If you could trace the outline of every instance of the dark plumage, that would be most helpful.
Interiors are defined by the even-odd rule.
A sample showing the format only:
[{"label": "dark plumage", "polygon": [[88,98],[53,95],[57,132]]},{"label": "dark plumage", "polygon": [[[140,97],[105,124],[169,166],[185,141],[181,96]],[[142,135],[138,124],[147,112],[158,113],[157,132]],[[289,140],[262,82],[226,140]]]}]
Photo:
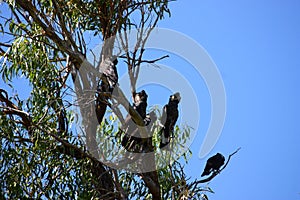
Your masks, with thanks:
[{"label": "dark plumage", "polygon": [[116,57],[112,57],[114,58],[107,58],[103,60],[102,61],[100,65],[100,72],[102,72],[104,77],[101,77],[101,78],[98,83],[97,89],[96,100],[96,109],[95,109],[97,117],[98,122],[100,125],[103,119],[103,118],[106,111],[108,98],[107,96],[103,95],[103,93],[112,93],[113,90],[115,86],[118,82],[118,75],[116,66],[118,62]]},{"label": "dark plumage", "polygon": [[148,96],[144,90],[140,91],[142,92],[135,93],[133,94],[134,98],[133,108],[138,112],[142,119],[145,119],[146,115],[147,101]]},{"label": "dark plumage", "polygon": [[117,83],[118,83],[118,75],[117,71],[116,66],[118,62],[117,58],[113,57],[114,58],[107,58],[102,61],[100,65],[100,70],[104,75],[107,79],[109,85],[110,91],[112,91]]},{"label": "dark plumage", "polygon": [[165,105],[163,109],[163,115],[162,113],[161,123],[163,124],[163,128],[161,130],[162,137],[160,146],[161,148],[169,144],[171,135],[173,136],[174,131],[174,127],[177,121],[178,117],[178,105],[181,99],[180,94],[178,92],[170,96],[168,104]]},{"label": "dark plumage", "polygon": [[[126,148],[126,150],[134,152],[141,152],[143,138],[140,137],[140,134],[138,126],[131,117],[132,116],[128,115],[125,120],[125,121],[124,125],[122,129],[124,130],[125,134],[123,137],[122,142],[121,141],[122,146]],[[147,126],[147,130],[149,130],[152,125],[152,123],[156,120],[156,116],[154,112],[152,112],[147,115],[146,116],[147,100],[148,96],[144,90],[141,90],[143,91],[137,93],[133,93],[133,101],[134,99],[133,107],[139,114],[143,120],[143,124],[140,126]]]},{"label": "dark plumage", "polygon": [[223,164],[224,166],[225,158],[222,154],[218,153],[217,154],[209,158],[207,161],[204,171],[201,176],[209,175],[212,171],[219,171],[220,168]]}]

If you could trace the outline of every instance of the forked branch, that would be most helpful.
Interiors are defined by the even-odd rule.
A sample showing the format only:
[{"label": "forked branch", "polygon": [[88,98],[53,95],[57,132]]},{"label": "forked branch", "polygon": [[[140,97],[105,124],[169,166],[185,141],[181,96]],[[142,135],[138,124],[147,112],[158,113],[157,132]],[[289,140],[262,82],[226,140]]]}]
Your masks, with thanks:
[{"label": "forked branch", "polygon": [[201,183],[205,183],[210,181],[223,171],[227,166],[232,156],[236,154],[241,148],[240,146],[238,149],[229,155],[227,161],[223,167],[219,170],[218,171],[214,171],[209,177],[201,180],[195,181],[190,184],[189,185],[189,190],[190,188],[193,192],[194,191],[196,187],[197,189],[197,185]]}]

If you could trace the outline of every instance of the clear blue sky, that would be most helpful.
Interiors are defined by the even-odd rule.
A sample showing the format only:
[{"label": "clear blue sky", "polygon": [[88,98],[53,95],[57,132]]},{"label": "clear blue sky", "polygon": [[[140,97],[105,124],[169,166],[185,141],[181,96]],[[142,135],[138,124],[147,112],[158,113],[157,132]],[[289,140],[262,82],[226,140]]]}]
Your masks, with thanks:
[{"label": "clear blue sky", "polygon": [[[239,153],[234,156],[226,169],[209,184],[216,194],[208,194],[211,200],[271,200],[287,199],[300,200],[300,133],[298,125],[300,121],[300,97],[299,93],[300,79],[300,2],[296,0],[237,1],[205,0],[190,0],[188,1],[178,1],[171,4],[172,17],[160,22],[159,27],[172,29],[185,34],[192,38],[205,48],[218,67],[224,82],[227,98],[227,111],[225,125],[221,136],[209,156],[219,152],[228,155],[238,148],[242,147]],[[206,93],[202,100],[201,96],[203,116],[200,121],[200,126],[195,139],[192,144],[193,156],[185,171],[193,178],[199,178],[207,158],[200,160],[198,155],[203,138],[209,122],[209,109],[209,100]],[[168,64],[173,64],[175,68],[182,67],[170,59]],[[196,91],[199,91],[197,80],[192,80]],[[157,101],[151,98],[149,104]]]},{"label": "clear blue sky", "polygon": [[[160,27],[170,28],[181,32],[193,38],[206,49],[218,67],[222,76],[226,90],[227,98],[227,110],[226,119],[222,135],[210,155],[220,151],[226,155],[234,151],[237,147],[242,147],[239,153],[234,156],[225,170],[208,185],[215,190],[216,194],[209,194],[210,199],[217,200],[244,200],[289,199],[300,200],[300,133],[299,129],[300,119],[300,77],[300,2],[296,0],[281,1],[277,0],[260,1],[256,0],[246,1],[194,0],[173,2],[171,7],[172,17],[160,23]],[[192,145],[193,157],[187,168],[187,173],[194,177],[199,177],[205,161],[197,158],[203,132],[199,130],[198,135]]]}]

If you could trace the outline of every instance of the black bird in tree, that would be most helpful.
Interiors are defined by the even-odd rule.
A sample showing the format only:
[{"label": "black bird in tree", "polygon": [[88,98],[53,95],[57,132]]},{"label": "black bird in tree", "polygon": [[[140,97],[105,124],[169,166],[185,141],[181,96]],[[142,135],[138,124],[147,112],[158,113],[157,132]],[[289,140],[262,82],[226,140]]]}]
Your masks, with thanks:
[{"label": "black bird in tree", "polygon": [[113,90],[118,82],[118,75],[116,66],[118,62],[117,58],[114,56],[111,58],[107,58],[102,60],[100,64],[100,73],[101,71],[103,77],[100,79],[97,87],[96,104],[96,113],[99,125],[102,121],[107,107],[108,96],[105,94],[110,94],[114,91]]},{"label": "black bird in tree", "polygon": [[143,91],[137,93],[135,92],[133,93],[134,99],[133,108],[138,112],[142,119],[145,119],[146,115],[147,102],[148,96],[144,90],[141,90]]},{"label": "black bird in tree", "polygon": [[[126,150],[134,152],[141,152],[143,147],[142,143],[143,139],[140,135],[139,129],[136,122],[132,119],[130,115],[128,115],[125,120],[125,122],[122,129],[124,130],[125,134],[123,137],[121,144]],[[147,104],[147,100],[148,96],[144,90],[141,90],[143,91],[137,93],[133,93],[133,107],[139,114],[143,120],[143,124],[137,124],[140,126],[147,126],[149,132],[149,128],[151,128],[152,124],[156,119],[156,116],[154,112],[152,112],[147,115],[146,112]]]},{"label": "black bird in tree", "polygon": [[117,58],[114,56],[111,58],[107,58],[102,61],[100,65],[100,71],[107,79],[109,87],[110,93],[115,87],[115,86],[118,82],[118,75],[117,71],[116,66],[118,62]]},{"label": "black bird in tree", "polygon": [[217,154],[213,156],[208,159],[203,173],[202,173],[201,177],[204,176],[208,175],[212,172],[215,171],[219,171],[220,168],[223,164],[224,166],[225,158],[222,154],[218,153]]},{"label": "black bird in tree", "polygon": [[178,105],[181,99],[180,94],[179,92],[176,93],[170,96],[168,104],[167,104],[164,106],[162,115],[161,122],[163,125],[163,127],[160,132],[162,134],[161,138],[160,149],[169,144],[171,134],[173,138],[174,134],[174,127],[177,121],[178,117]]}]

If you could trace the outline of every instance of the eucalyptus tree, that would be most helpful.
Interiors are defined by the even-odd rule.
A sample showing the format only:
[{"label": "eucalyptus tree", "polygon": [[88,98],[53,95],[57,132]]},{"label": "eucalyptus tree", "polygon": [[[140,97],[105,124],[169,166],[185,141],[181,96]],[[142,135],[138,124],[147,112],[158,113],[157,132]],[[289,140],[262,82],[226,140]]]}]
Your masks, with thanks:
[{"label": "eucalyptus tree", "polygon": [[[7,10],[1,14],[0,32],[2,36],[0,41],[1,67],[0,71],[5,85],[0,87],[0,123],[1,151],[0,158],[1,194],[3,198],[30,198],[111,199],[161,199],[208,198],[203,192],[213,192],[210,188],[201,185],[216,176],[218,172],[203,180],[189,181],[184,172],[182,162],[175,161],[162,167],[157,167],[155,153],[145,158],[144,154],[154,152],[159,148],[159,138],[160,126],[156,117],[151,119],[153,123],[149,129],[144,125],[145,117],[142,117],[135,107],[136,100],[130,101],[119,87],[118,74],[120,62],[126,67],[132,98],[137,94],[137,82],[142,63],[154,63],[169,56],[165,55],[152,60],[144,59],[145,47],[148,39],[160,20],[170,16],[169,4],[171,0],[115,0],[111,1],[103,0],[92,1],[84,0],[35,0],[31,1],[17,0],[5,0],[3,4]],[[133,154],[122,148],[121,143],[124,133],[123,127],[128,117],[133,121],[140,136],[151,131],[152,137],[140,137],[146,145],[139,153]],[[13,90],[16,79],[25,80],[29,83],[23,86],[29,95],[21,98],[18,93],[9,93],[9,87]],[[182,141],[189,137],[189,129],[176,126],[173,133],[178,141]],[[153,170],[140,170],[150,164]],[[93,47],[99,43],[100,51],[94,51]],[[188,157],[189,150],[182,157]],[[125,158],[117,161],[116,157]],[[134,40],[130,39],[134,34]]]}]

